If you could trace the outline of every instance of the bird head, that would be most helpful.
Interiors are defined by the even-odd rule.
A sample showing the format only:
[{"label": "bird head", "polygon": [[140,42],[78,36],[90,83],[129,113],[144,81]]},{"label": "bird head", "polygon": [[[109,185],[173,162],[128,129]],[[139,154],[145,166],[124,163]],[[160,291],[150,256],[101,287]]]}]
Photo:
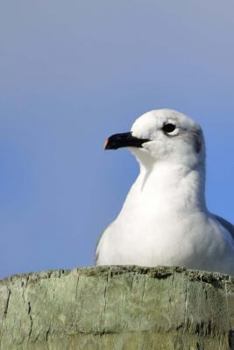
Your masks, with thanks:
[{"label": "bird head", "polygon": [[117,149],[123,147],[128,147],[142,165],[151,166],[160,162],[169,162],[183,165],[191,168],[201,163],[204,163],[205,151],[205,145],[202,131],[200,126],[187,116],[177,111],[166,109],[161,109],[148,112],[137,118],[133,124],[130,132],[115,134],[108,138],[105,145],[105,149]]}]

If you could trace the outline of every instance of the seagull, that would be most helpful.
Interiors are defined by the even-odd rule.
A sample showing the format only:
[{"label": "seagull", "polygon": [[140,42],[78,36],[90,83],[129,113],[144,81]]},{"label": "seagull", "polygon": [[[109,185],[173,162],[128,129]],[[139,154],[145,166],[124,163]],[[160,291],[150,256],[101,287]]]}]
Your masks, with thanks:
[{"label": "seagull", "polygon": [[105,149],[109,150],[127,147],[131,151],[138,161],[140,170],[137,178],[130,190],[118,216],[106,229],[99,240],[96,251],[96,265],[135,265],[153,267],[158,265],[173,266],[183,266],[187,268],[219,272],[234,275],[234,226],[223,218],[209,212],[206,205],[205,196],[205,144],[202,129],[198,124],[184,114],[171,109],[160,109],[147,112],[138,118],[133,125],[130,132],[116,134],[109,137],[105,144]]}]

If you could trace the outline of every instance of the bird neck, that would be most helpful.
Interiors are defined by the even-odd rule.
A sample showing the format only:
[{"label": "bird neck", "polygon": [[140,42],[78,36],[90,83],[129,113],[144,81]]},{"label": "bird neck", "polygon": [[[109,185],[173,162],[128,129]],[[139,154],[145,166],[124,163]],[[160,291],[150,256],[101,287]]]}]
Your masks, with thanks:
[{"label": "bird neck", "polygon": [[160,162],[150,168],[141,166],[139,175],[129,194],[131,198],[137,197],[141,203],[148,203],[150,207],[154,208],[156,207],[166,211],[179,211],[183,210],[202,211],[206,211],[205,194],[205,173],[204,164],[199,164],[192,168],[187,167],[184,165],[180,165],[167,162]]}]

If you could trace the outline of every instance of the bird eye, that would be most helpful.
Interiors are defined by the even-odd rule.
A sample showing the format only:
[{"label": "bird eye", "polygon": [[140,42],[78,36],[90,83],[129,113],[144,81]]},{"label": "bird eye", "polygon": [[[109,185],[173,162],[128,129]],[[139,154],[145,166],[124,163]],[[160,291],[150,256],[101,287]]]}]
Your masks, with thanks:
[{"label": "bird eye", "polygon": [[165,124],[162,129],[165,133],[169,134],[173,132],[176,128],[176,126],[174,124],[170,123],[166,124]]}]

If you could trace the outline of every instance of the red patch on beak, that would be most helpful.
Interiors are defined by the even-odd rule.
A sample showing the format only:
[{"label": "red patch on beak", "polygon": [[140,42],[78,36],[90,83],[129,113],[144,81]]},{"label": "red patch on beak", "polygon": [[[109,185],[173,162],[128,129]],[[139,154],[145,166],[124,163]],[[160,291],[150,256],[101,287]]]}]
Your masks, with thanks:
[{"label": "red patch on beak", "polygon": [[109,141],[109,138],[107,138],[104,143],[103,147],[104,147],[105,150],[106,148],[106,147]]}]

